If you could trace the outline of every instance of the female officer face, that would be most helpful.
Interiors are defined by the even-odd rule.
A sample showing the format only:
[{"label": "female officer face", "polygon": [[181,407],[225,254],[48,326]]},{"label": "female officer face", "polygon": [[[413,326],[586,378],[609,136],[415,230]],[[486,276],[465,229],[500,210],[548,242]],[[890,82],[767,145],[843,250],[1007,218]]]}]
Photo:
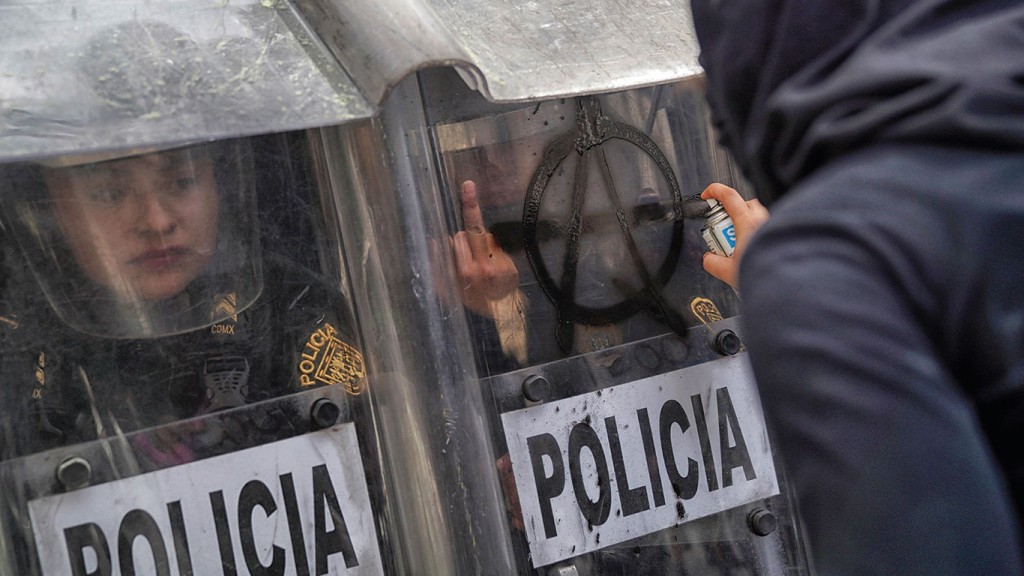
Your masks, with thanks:
[{"label": "female officer face", "polygon": [[179,293],[206,269],[213,257],[217,246],[218,196],[212,160],[204,150],[193,148],[176,150],[80,166],[45,170],[44,176],[53,204],[54,214],[79,267],[90,279],[125,299],[164,300]]}]

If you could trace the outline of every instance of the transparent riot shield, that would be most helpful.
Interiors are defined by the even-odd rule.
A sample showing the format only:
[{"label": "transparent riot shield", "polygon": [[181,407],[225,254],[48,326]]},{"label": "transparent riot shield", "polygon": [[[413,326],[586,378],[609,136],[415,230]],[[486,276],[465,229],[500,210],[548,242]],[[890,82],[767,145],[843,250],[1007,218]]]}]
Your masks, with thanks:
[{"label": "transparent riot shield", "polygon": [[366,389],[366,364],[335,226],[323,217],[334,202],[320,190],[306,133],[286,133],[199,144],[52,157],[3,164],[3,239],[0,443],[0,573],[57,575],[200,574],[382,574],[395,572],[383,486]]},{"label": "transparent riot shield", "polygon": [[0,44],[0,158],[27,158],[57,154],[79,154],[160,144],[195,142],[245,134],[280,132],[329,124],[371,116],[371,107],[290,2],[273,0],[236,0],[212,3],[206,0],[168,0],[160,3],[137,0],[27,0],[0,4],[4,32]]},{"label": "transparent riot shield", "polygon": [[395,520],[389,527],[401,549],[394,557],[400,574],[509,574],[515,572],[511,536],[505,517],[494,448],[489,437],[488,411],[476,371],[472,340],[463,313],[463,294],[453,289],[452,231],[444,224],[440,192],[415,79],[410,77],[391,95],[379,120],[322,129],[316,134],[323,161],[321,179],[335,193],[337,222],[363,339],[367,344],[367,384],[388,506]]},{"label": "transparent riot shield", "polygon": [[[703,204],[692,197],[713,180],[744,187],[715,146],[698,84],[666,83],[699,75],[688,9],[653,1],[566,6],[423,0],[352,1],[286,0],[126,2],[26,0],[0,7],[0,174],[0,573],[108,576],[136,574],[520,574],[804,573],[794,518],[745,361],[736,294],[701,271]],[[611,94],[620,86],[653,86]]]},{"label": "transparent riot shield", "polygon": [[[450,231],[465,229],[466,244],[454,248],[457,265],[455,292],[463,296],[480,385],[485,397],[518,573],[527,574],[791,574],[808,572],[783,474],[776,461],[742,342],[737,294],[701,269],[706,204],[695,197],[709,184],[719,181],[751,193],[716,143],[698,80],[622,92],[496,106],[463,87],[449,70],[421,72],[418,83],[429,131],[429,147],[445,201],[442,209]],[[515,271],[477,270],[481,262],[504,262]]]}]

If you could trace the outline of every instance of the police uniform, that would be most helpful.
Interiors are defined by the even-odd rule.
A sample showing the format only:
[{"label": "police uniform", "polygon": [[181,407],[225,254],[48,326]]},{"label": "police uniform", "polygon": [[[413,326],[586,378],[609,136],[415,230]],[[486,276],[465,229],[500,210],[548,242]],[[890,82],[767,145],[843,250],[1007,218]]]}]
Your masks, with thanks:
[{"label": "police uniform", "polygon": [[337,292],[309,272],[278,258],[265,258],[262,295],[249,307],[236,311],[233,293],[204,294],[214,299],[212,312],[228,318],[206,327],[178,335],[147,339],[113,339],[87,335],[66,326],[40,297],[21,298],[17,314],[9,314],[2,328],[5,338],[2,369],[5,404],[19,408],[5,411],[8,420],[2,430],[5,458],[96,438],[102,429],[108,434],[128,432],[254,402],[321,385],[342,385],[354,393],[365,372],[347,305]]}]

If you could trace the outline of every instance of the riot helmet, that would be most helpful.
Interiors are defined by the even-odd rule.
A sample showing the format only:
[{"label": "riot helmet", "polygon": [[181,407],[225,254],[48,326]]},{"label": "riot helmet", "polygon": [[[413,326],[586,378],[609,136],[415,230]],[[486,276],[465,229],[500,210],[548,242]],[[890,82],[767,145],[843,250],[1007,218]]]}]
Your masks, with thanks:
[{"label": "riot helmet", "polygon": [[[2,167],[2,212],[43,297],[65,324],[91,335],[118,338],[148,338],[187,332],[231,318],[255,301],[263,289],[251,152],[247,139],[234,139],[214,142],[161,144],[153,147],[97,151],[36,160]],[[92,37],[78,56],[76,81],[83,91],[81,107],[71,115],[100,115],[113,118],[141,118],[157,101],[161,110],[173,110],[207,96],[211,83],[201,48],[186,35],[167,25],[132,20]],[[146,119],[150,122],[174,122],[173,117]]]}]

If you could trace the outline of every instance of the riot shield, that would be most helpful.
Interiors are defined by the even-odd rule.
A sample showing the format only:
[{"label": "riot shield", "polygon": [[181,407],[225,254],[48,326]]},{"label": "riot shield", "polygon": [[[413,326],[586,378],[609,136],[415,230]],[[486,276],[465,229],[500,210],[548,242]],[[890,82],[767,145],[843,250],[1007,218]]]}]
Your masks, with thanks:
[{"label": "riot shield", "polygon": [[[725,182],[750,197],[751,191],[717,141],[698,80],[629,91],[497,106],[485,102],[471,91],[452,90],[456,81],[443,71],[421,72],[421,91],[443,191],[447,191],[446,218],[455,230],[478,217],[466,215],[476,204],[494,244],[477,244],[489,259],[508,257],[518,272],[518,283],[492,295],[488,307],[466,305],[480,380],[486,399],[520,574],[774,574],[807,572],[797,520],[776,460],[742,342],[738,294],[703,271],[701,230],[708,206],[696,197],[711,182]],[[459,275],[460,286],[468,290],[474,279]],[[475,203],[466,200],[466,181],[475,192]]]},{"label": "riot shield", "polygon": [[8,34],[0,43],[0,458],[0,572],[23,574],[517,574],[805,573],[798,527],[745,360],[737,295],[700,268],[705,204],[693,197],[715,180],[750,192],[716,142],[704,105],[688,9],[655,1],[564,6],[478,2],[286,0],[123,2],[28,0],[0,8]]},{"label": "riot shield", "polygon": [[49,158],[3,165],[4,264],[2,377],[3,505],[0,517],[0,565],[7,574],[88,574],[317,573],[382,574],[395,570],[385,528],[383,487],[366,390],[366,365],[335,237],[328,234],[306,134],[299,132],[163,149]]}]

